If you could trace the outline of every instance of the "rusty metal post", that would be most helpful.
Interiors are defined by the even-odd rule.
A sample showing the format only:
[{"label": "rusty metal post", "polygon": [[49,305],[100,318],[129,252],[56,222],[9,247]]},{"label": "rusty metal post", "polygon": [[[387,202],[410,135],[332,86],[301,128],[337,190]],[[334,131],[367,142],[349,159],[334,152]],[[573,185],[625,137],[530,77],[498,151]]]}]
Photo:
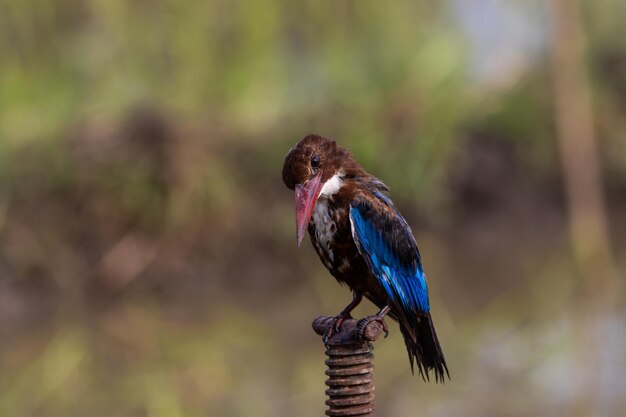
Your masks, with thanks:
[{"label": "rusty metal post", "polygon": [[[339,332],[333,335],[327,342],[326,354],[328,358],[325,362],[327,366],[326,374],[328,378],[325,382],[328,387],[326,391],[328,408],[326,412],[326,416],[357,416],[361,417],[374,416],[374,406],[373,359],[373,345],[369,342],[377,340],[383,331],[382,325],[376,321],[368,322],[347,319],[342,324]],[[324,335],[329,327],[333,324],[333,317],[322,317],[313,320],[313,328],[317,334]]]}]

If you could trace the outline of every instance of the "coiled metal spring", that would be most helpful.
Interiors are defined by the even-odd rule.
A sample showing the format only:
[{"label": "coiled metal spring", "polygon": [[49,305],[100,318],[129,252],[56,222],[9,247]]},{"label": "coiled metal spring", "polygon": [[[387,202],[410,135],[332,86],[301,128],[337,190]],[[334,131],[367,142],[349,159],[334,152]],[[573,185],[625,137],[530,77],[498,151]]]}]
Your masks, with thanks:
[{"label": "coiled metal spring", "polygon": [[[326,402],[327,408],[326,415],[333,417],[346,416],[374,416],[374,409],[373,356],[373,346],[370,342],[376,340],[383,331],[382,325],[376,321],[368,323],[364,326],[362,322],[352,319],[347,319],[342,324],[340,330],[327,340],[326,354],[328,358],[325,362],[327,366],[326,373],[328,377],[325,383],[328,387],[326,394],[328,398]],[[319,317],[313,323],[314,331],[323,336],[334,323],[332,317]]]}]

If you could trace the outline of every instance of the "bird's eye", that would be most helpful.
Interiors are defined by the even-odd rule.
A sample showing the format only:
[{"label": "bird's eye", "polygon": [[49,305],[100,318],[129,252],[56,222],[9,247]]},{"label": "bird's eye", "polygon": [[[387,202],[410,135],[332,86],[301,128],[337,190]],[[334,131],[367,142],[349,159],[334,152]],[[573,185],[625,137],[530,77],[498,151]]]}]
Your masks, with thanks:
[{"label": "bird's eye", "polygon": [[315,169],[319,168],[320,164],[320,156],[318,155],[314,155],[311,159],[311,167]]}]

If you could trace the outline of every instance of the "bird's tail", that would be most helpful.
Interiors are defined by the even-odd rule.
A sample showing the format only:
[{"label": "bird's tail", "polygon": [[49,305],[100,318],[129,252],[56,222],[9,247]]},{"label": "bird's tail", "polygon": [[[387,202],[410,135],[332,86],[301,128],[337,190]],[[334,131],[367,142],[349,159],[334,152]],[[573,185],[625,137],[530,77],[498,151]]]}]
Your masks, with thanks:
[{"label": "bird's tail", "polygon": [[444,355],[437,337],[430,313],[419,313],[415,320],[410,321],[411,330],[401,319],[400,324],[400,328],[404,338],[410,361],[412,371],[414,372],[414,363],[417,363],[418,370],[420,374],[425,380],[429,380],[429,371],[434,371],[435,381],[443,383],[446,375],[450,379],[449,373]]}]

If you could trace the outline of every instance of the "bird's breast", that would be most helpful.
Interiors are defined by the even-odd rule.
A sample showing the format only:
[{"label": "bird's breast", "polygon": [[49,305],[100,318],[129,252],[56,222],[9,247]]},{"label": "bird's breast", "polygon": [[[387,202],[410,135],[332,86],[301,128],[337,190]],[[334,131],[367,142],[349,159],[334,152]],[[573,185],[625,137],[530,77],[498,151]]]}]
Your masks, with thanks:
[{"label": "bird's breast", "polygon": [[314,247],[322,262],[332,275],[341,283],[347,284],[351,289],[359,291],[381,308],[383,307],[387,299],[383,288],[369,270],[363,256],[359,253],[353,238],[349,215],[349,204],[337,198],[319,198],[315,206],[308,230]]},{"label": "bird's breast", "polygon": [[314,245],[322,251],[325,258],[332,264],[335,260],[332,245],[337,229],[337,224],[338,220],[336,210],[330,208],[328,199],[324,198],[320,198],[317,202],[314,208],[312,219],[314,226]]},{"label": "bird's breast", "polygon": [[309,227],[309,232],[314,246],[322,262],[335,278],[353,288],[358,287],[358,281],[368,274],[365,263],[360,255],[352,237],[349,215],[349,207],[338,200],[330,198],[320,198],[316,204]]}]

